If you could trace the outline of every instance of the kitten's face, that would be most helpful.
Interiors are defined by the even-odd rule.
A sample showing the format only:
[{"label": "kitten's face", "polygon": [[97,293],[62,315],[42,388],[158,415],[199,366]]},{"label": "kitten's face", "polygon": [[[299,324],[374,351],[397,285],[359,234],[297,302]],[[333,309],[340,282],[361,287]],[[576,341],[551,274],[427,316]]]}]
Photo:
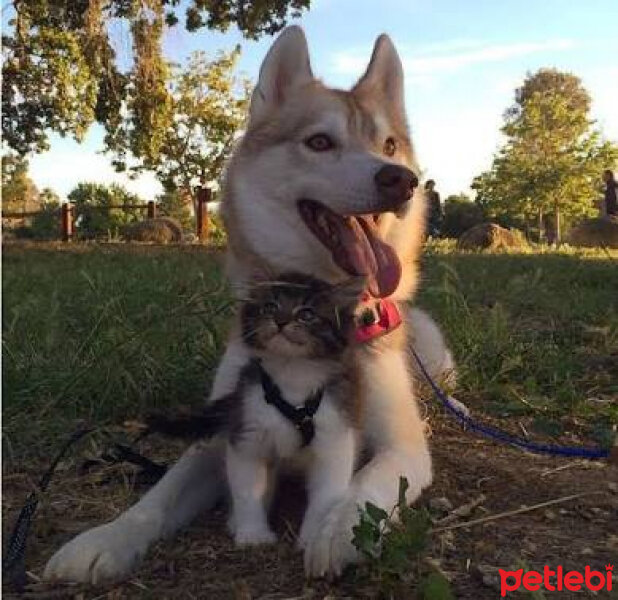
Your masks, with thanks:
[{"label": "kitten's face", "polygon": [[243,338],[249,346],[282,356],[302,358],[333,358],[340,354],[349,344],[354,326],[354,311],[365,282],[356,280],[342,285],[334,286],[307,276],[285,273],[274,282],[258,283],[252,290],[248,300],[243,305],[241,314]]}]

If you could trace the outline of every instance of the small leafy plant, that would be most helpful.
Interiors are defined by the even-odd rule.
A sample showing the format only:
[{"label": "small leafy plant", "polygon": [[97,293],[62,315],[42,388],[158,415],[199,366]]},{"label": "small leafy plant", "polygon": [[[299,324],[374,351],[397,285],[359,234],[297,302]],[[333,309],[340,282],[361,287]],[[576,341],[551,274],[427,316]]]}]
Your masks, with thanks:
[{"label": "small leafy plant", "polygon": [[363,509],[359,508],[360,517],[359,522],[353,529],[353,544],[367,560],[367,572],[370,578],[377,581],[385,597],[400,597],[404,587],[409,595],[411,589],[415,589],[415,597],[421,600],[449,600],[453,598],[449,583],[442,573],[431,567],[423,559],[423,554],[427,548],[429,541],[430,517],[425,509],[414,509],[406,503],[406,492],[409,486],[408,480],[404,477],[400,477],[399,483],[398,502],[390,513],[368,501]]}]

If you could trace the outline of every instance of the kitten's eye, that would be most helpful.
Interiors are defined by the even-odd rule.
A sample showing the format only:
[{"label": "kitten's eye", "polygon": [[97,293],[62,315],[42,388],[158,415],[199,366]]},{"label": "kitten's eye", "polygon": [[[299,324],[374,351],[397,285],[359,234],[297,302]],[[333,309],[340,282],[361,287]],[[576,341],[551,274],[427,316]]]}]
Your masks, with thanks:
[{"label": "kitten's eye", "polygon": [[317,317],[315,311],[311,308],[307,307],[303,307],[298,309],[295,313],[295,317],[298,322],[306,324],[313,322]]},{"label": "kitten's eye", "polygon": [[304,141],[305,145],[312,150],[316,152],[322,152],[331,150],[336,146],[332,138],[326,134],[322,133],[318,133],[311,136]]},{"label": "kitten's eye", "polygon": [[397,144],[396,140],[392,137],[388,137],[385,141],[383,147],[383,154],[389,157],[394,156],[397,150]]},{"label": "kitten's eye", "polygon": [[264,303],[261,307],[260,311],[262,315],[266,315],[271,316],[275,314],[279,311],[280,308],[277,302],[272,301]]}]

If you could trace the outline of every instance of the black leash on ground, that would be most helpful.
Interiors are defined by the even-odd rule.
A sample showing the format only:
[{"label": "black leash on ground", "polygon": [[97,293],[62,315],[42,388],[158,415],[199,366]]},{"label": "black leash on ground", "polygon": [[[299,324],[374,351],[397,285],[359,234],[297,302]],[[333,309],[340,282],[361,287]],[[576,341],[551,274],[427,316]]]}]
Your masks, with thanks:
[{"label": "black leash on ground", "polygon": [[23,591],[26,581],[26,574],[24,560],[27,538],[30,528],[32,519],[39,503],[39,495],[47,489],[57,466],[71,446],[95,429],[90,428],[75,431],[65,443],[52,462],[49,468],[40,479],[37,490],[31,492],[19,514],[5,550],[2,563],[3,575],[7,576],[19,592]]},{"label": "black leash on ground", "polygon": [[[41,496],[46,490],[58,465],[72,446],[88,435],[101,430],[96,428],[86,428],[75,431],[65,442],[40,480],[37,489],[30,493],[18,516],[16,523],[7,543],[2,562],[2,573],[8,578],[19,593],[23,592],[27,579],[24,560],[29,530]],[[132,441],[133,446],[153,432],[169,437],[188,440],[195,440],[216,435],[225,426],[229,403],[227,397],[223,397],[219,402],[196,414],[172,417],[154,413],[146,417],[145,429]],[[79,468],[80,475],[102,464],[108,466],[125,463],[131,464],[141,468],[136,477],[141,483],[153,485],[167,472],[167,465],[154,462],[138,452],[130,445],[113,442],[96,458],[83,461]]]},{"label": "black leash on ground", "polygon": [[[96,427],[77,430],[68,438],[51,463],[49,467],[40,480],[36,490],[31,492],[25,502],[18,516],[14,527],[9,537],[2,560],[2,571],[4,576],[8,578],[18,593],[23,593],[27,580],[25,565],[25,554],[30,527],[41,496],[47,489],[58,465],[72,446],[88,435],[96,431]],[[153,484],[164,475],[167,469],[165,465],[153,462],[136,451],[128,445],[113,443],[107,450],[102,453],[99,460],[84,461],[80,470],[86,470],[95,464],[105,463],[109,465],[127,462],[141,468],[140,475]],[[151,430],[147,429],[133,442],[135,443],[149,434]]]},{"label": "black leash on ground", "polygon": [[[613,451],[603,448],[572,447],[532,442],[498,429],[474,420],[459,407],[454,404],[451,399],[436,383],[430,375],[416,351],[411,347],[412,353],[423,375],[435,394],[447,411],[457,418],[460,423],[467,429],[498,442],[514,446],[534,453],[594,459],[616,459],[616,445]],[[73,445],[86,436],[94,432],[96,428],[88,428],[75,431],[64,444],[39,482],[38,488],[30,494],[20,512],[6,547],[2,563],[2,570],[19,593],[23,592],[27,579],[24,560],[27,538],[33,517],[38,506],[40,494],[46,491],[58,464]],[[145,430],[137,438],[134,443],[155,432],[174,437],[197,438],[208,421],[212,420],[209,433],[213,435],[223,422],[219,413],[212,410],[212,414],[205,413],[201,415],[177,419],[153,416]],[[112,465],[127,462],[141,468],[141,475],[154,483],[166,473],[167,466],[151,461],[129,446],[114,442],[110,448],[101,454],[100,459],[85,461],[82,466],[82,471],[102,462]]]}]

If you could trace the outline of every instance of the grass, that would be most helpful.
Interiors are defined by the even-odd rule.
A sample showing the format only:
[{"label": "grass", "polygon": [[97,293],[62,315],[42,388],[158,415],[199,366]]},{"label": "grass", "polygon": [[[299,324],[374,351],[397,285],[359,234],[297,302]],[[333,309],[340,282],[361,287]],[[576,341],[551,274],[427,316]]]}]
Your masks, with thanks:
[{"label": "grass", "polygon": [[[156,407],[200,404],[209,387],[225,343],[227,324],[234,308],[222,279],[222,254],[201,248],[81,244],[5,245],[3,256],[3,369],[4,517],[9,525],[51,457],[81,420],[100,425],[120,424]],[[481,527],[430,534],[426,530],[427,497],[409,515],[406,527],[382,527],[391,517],[374,506],[354,532],[361,549],[371,559],[335,585],[312,580],[309,596],[302,575],[302,557],[294,551],[287,515],[279,524],[282,544],[250,552],[233,548],[220,511],[171,541],[156,544],[135,577],[112,588],[108,596],[146,598],[240,597],[273,598],[273,589],[288,597],[384,597],[447,598],[451,595],[468,600],[498,594],[475,576],[475,565],[503,567],[524,559],[533,566],[564,563],[564,548],[595,548],[594,564],[607,564],[614,547],[607,537],[617,501],[606,491],[606,463],[563,463],[559,470],[553,460],[535,457],[473,438],[448,419],[432,413],[435,480],[428,494],[447,497],[459,507],[483,492],[482,514],[497,514],[579,492],[597,491],[557,517],[536,511]],[[562,435],[567,443],[609,442],[618,418],[618,254],[571,251],[489,255],[456,252],[446,243],[432,244],[425,253],[419,302],[439,320],[454,352],[460,373],[457,394],[477,415],[510,429],[523,425],[542,438]],[[76,532],[115,517],[141,494],[133,469],[124,465],[79,472],[83,458],[97,457],[108,444],[104,434],[90,439],[62,462],[35,518],[27,559],[28,569],[38,575],[52,552]],[[153,437],[141,442],[140,450],[157,461],[173,461],[185,445]],[[33,597],[51,597],[45,584],[34,584]],[[580,568],[583,557],[571,552],[573,568]],[[127,428],[113,428],[112,436],[127,435]],[[52,590],[56,597],[69,595],[66,588]]]},{"label": "grass", "polygon": [[607,442],[610,425],[618,421],[618,259],[603,252],[578,254],[568,251],[564,253],[525,254],[432,254],[427,257],[424,282],[419,301],[434,314],[444,329],[455,354],[460,373],[458,397],[473,407],[489,411],[499,416],[528,415],[535,417],[533,424],[546,433],[559,433],[564,417],[579,419],[588,424],[593,435]]},{"label": "grass", "polygon": [[5,447],[22,457],[26,453],[44,454],[72,430],[77,419],[104,424],[125,420],[153,407],[200,403],[206,394],[225,340],[226,316],[232,309],[221,277],[220,256],[203,250],[160,248],[127,250],[125,246],[78,246],[66,250],[58,246],[41,249],[13,247],[5,248],[3,259],[3,406]]},{"label": "grass", "polygon": [[[143,247],[120,245],[9,245],[3,252],[3,392],[4,442],[9,468],[16,468],[29,455],[46,456],[81,420],[101,424],[117,423],[156,407],[199,404],[206,394],[224,345],[227,325],[233,308],[222,280],[221,254],[194,247]],[[499,416],[530,415],[533,426],[545,435],[558,434],[565,428],[564,418],[577,419],[597,440],[608,439],[611,425],[618,420],[618,259],[600,251],[509,255],[460,254],[436,245],[424,256],[424,280],[418,302],[435,316],[446,331],[460,370],[458,397],[472,407]]]}]

